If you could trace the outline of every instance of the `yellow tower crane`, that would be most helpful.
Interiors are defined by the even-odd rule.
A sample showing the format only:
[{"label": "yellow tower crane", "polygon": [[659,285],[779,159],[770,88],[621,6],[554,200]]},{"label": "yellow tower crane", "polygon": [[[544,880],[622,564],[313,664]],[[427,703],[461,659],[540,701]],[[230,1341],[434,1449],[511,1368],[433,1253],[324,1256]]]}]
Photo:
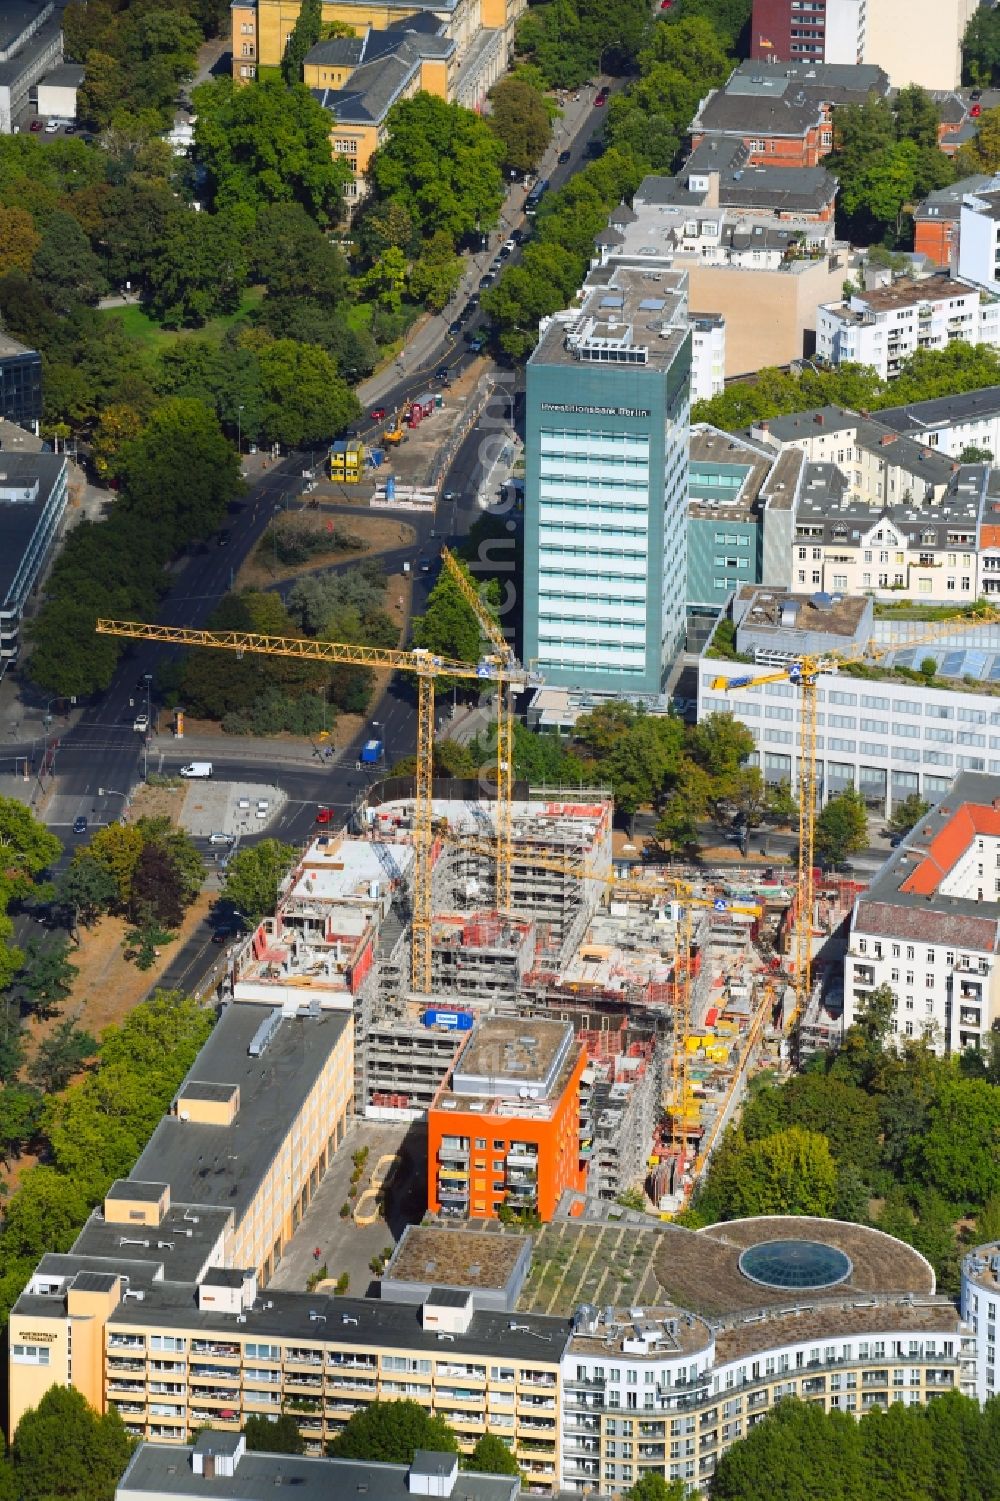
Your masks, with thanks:
[{"label": "yellow tower crane", "polygon": [[485,656],[476,664],[451,660],[422,649],[388,649],[304,639],[268,636],[242,631],[214,631],[173,627],[120,620],[98,619],[96,626],[97,633],[189,647],[204,647],[231,651],[240,656],[246,653],[407,672],[417,677],[417,736],[414,825],[414,887],[412,929],[412,985],[417,992],[431,992],[431,915],[432,788],[435,680],[444,676],[494,681],[500,694],[517,670],[493,656]]},{"label": "yellow tower crane", "polygon": [[805,654],[779,668],[730,676],[718,676],[711,680],[711,690],[727,692],[754,688],[774,682],[789,682],[801,689],[798,791],[799,804],[798,899],[793,944],[793,971],[795,990],[795,1007],[790,1024],[794,1024],[807,1005],[811,993],[816,803],[816,770],[818,679],[822,673],[835,673],[840,665],[876,663],[889,654],[940,640],[957,632],[1000,621],[1000,611],[981,605],[975,613],[943,619],[918,636],[886,642],[869,641],[842,652]]},{"label": "yellow tower crane", "polygon": [[[671,1057],[671,1088],[669,1092],[672,1148],[679,1155],[687,1155],[687,1118],[690,1012],[691,953],[693,934],[690,910],[696,908],[761,917],[762,906],[734,903],[724,898],[696,897],[690,883],[673,876],[636,878],[592,871],[585,864],[531,851],[523,857],[535,868],[549,870],[605,885],[618,897],[671,900],[681,908],[681,920],[675,927],[674,958],[674,1030]],[[490,858],[495,856],[495,848],[489,842],[460,834],[446,834],[445,838],[455,845]]]},{"label": "yellow tower crane", "polygon": [[446,545],[440,550],[443,563],[475,617],[496,658],[511,675],[497,684],[496,809],[496,887],[495,898],[498,911],[509,914],[511,897],[512,814],[514,772],[514,726],[513,685],[515,681],[527,681],[499,624],[489,610],[471,579]]}]

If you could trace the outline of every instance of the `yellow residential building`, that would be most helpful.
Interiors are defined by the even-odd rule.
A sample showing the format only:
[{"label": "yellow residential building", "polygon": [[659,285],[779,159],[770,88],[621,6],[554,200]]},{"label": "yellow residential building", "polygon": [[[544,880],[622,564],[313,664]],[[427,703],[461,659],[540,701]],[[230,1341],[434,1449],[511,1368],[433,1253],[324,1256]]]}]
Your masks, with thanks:
[{"label": "yellow residential building", "polygon": [[[353,1018],[347,1010],[284,1016],[280,1007],[240,1002],[227,1007],[127,1180],[114,1184],[68,1254],[44,1257],[10,1319],[9,1422],[12,1433],[24,1412],[55,1382],[76,1386],[100,1410],[105,1409],[104,1330],[115,1311],[131,1313],[160,1281],[186,1286],[186,1301],[208,1309],[228,1305],[248,1284],[266,1286],[343,1137],[353,1097]],[[208,1303],[194,1285],[205,1278]]]}]

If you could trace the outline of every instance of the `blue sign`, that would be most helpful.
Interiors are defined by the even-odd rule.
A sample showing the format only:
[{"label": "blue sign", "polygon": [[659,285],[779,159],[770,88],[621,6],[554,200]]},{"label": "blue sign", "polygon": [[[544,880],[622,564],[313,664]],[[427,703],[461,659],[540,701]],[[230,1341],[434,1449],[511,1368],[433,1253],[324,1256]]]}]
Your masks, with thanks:
[{"label": "blue sign", "polygon": [[714,911],[725,912],[727,909],[728,904],[724,899],[716,898],[713,902]]}]

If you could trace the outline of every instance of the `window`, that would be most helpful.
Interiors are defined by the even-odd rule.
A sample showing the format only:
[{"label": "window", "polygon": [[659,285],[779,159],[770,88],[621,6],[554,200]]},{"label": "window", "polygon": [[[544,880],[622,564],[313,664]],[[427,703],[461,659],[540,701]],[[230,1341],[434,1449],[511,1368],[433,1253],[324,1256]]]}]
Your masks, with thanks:
[{"label": "window", "polygon": [[12,1359],[14,1363],[42,1366],[49,1366],[51,1349],[46,1345],[22,1344],[14,1344],[11,1348]]}]

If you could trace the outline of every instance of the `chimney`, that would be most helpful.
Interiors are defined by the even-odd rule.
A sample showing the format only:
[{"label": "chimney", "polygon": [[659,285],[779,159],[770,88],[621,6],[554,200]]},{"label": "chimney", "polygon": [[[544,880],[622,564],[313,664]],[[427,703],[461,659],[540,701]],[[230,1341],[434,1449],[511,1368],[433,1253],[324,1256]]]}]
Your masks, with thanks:
[{"label": "chimney", "polygon": [[820,412],[814,413],[814,423],[819,426],[823,426],[825,421],[824,415]]},{"label": "chimney", "polygon": [[707,172],[707,192],[704,206],[715,209],[719,207],[720,174],[717,168]]}]

